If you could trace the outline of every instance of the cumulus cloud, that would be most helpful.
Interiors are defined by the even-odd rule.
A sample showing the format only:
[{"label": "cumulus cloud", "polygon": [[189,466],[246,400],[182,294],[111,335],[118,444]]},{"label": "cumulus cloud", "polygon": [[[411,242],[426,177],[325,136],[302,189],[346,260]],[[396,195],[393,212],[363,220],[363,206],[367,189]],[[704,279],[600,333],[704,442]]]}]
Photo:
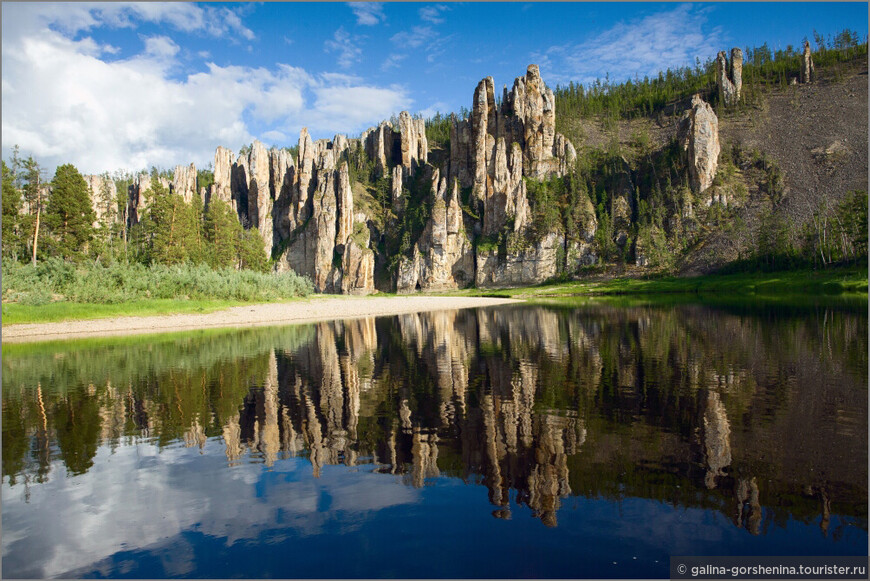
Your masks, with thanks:
[{"label": "cumulus cloud", "polygon": [[348,4],[357,19],[357,24],[369,26],[374,26],[381,22],[386,20],[382,3],[376,2],[354,2]]},{"label": "cumulus cloud", "polygon": [[[155,165],[167,168],[192,162],[204,167],[212,158],[218,144],[236,149],[256,138],[279,145],[283,136],[292,136],[306,125],[314,136],[359,131],[412,104],[403,86],[379,87],[347,75],[310,73],[300,68],[278,63],[269,67],[221,66],[207,61],[203,70],[190,74],[179,74],[184,51],[170,34],[140,37],[142,44],[138,54],[109,61],[101,58],[110,50],[88,37],[75,39],[18,5],[16,13],[4,2],[2,61],[2,149],[5,158],[17,143],[24,155],[32,155],[52,172],[55,166],[71,162],[85,174],[122,169],[134,171]],[[93,27],[79,11],[73,28]],[[70,23],[69,13],[64,13],[64,21]],[[31,4],[39,13],[41,4]]]},{"label": "cumulus cloud", "polygon": [[333,38],[325,41],[325,51],[329,53],[338,52],[338,64],[343,68],[348,68],[360,60],[362,54],[362,50],[357,44],[361,39],[348,33],[342,26],[334,34]]},{"label": "cumulus cloud", "polygon": [[656,75],[660,70],[694,64],[696,57],[703,59],[715,55],[718,46],[722,44],[722,31],[720,27],[707,28],[707,8],[684,4],[665,12],[660,12],[627,22],[620,22],[609,29],[581,43],[572,43],[551,47],[541,53],[534,54],[533,58],[540,63],[544,76],[553,83],[565,83],[570,80],[589,83],[609,73],[611,79],[619,81],[635,76]]}]

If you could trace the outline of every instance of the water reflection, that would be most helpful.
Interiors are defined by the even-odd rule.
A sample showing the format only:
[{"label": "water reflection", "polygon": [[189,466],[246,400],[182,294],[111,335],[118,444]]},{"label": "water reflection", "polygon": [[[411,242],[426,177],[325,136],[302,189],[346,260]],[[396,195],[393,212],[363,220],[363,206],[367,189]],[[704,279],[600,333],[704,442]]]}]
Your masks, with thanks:
[{"label": "water reflection", "polygon": [[[334,513],[341,504],[351,511],[426,501],[408,492],[456,479],[487,487],[488,512],[497,519],[515,520],[516,511],[527,511],[548,528],[561,529],[575,497],[621,501],[639,498],[721,514],[733,528],[759,538],[795,523],[816,523],[826,540],[848,539],[850,551],[867,543],[867,314],[829,308],[796,316],[784,310],[747,314],[695,305],[662,308],[552,305],[437,312],[245,332],[201,333],[168,338],[3,348],[4,574],[33,573],[34,569],[16,569],[34,530],[25,526],[43,506],[29,500],[39,486],[59,486],[56,476],[106,475],[111,461],[144,474],[140,478],[122,477],[125,486],[142,494],[120,494],[125,502],[148,501],[147,481],[182,477],[166,472],[182,449],[199,453],[210,468],[191,477],[211,493],[198,501],[184,494],[151,497],[178,520],[176,531],[190,530],[226,498],[241,498],[236,482],[253,474],[251,466],[297,473],[305,467],[313,482],[297,475],[284,482],[277,512],[253,508],[243,519],[237,514],[208,532],[213,536],[257,538],[266,523],[278,529],[291,497],[301,501],[330,466],[345,465],[344,477],[330,473],[331,493],[311,493],[305,513]],[[80,567],[118,551],[117,538],[99,555],[73,561]],[[146,449],[160,452],[164,469],[140,459]],[[74,565],[38,568],[36,573],[60,574],[76,569]],[[116,516],[106,499],[92,505],[105,518]],[[407,493],[399,493],[385,475],[399,475]],[[176,574],[199,575],[202,571],[185,564]],[[813,545],[816,554],[838,551],[828,545]],[[470,507],[456,506],[457,519]]]}]

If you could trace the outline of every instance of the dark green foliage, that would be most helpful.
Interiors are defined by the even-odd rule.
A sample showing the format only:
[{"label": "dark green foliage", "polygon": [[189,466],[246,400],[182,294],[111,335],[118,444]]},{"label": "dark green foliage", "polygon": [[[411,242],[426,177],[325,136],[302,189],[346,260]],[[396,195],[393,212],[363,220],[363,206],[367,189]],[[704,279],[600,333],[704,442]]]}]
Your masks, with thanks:
[{"label": "dark green foliage", "polygon": [[[700,93],[709,102],[716,104],[718,99],[715,75],[715,61],[710,59],[703,63],[696,59],[695,66],[666,70],[654,78],[630,79],[622,83],[614,82],[608,77],[585,86],[573,83],[555,88],[557,124],[564,124],[566,119],[599,115],[612,118],[630,119],[664,112],[670,113],[669,108],[678,101],[689,98],[695,93]],[[772,51],[766,43],[759,47],[744,49],[743,83],[743,99],[745,103],[753,104],[764,87],[777,86],[783,87],[800,73],[800,51],[791,46],[784,50]],[[813,57],[816,68],[830,66],[849,61],[867,53],[867,39],[861,40],[856,33],[847,30],[837,34],[834,41],[825,42],[821,37],[816,37],[816,46]],[[564,132],[558,125],[557,131]]]},{"label": "dark green foliage", "polygon": [[196,239],[196,217],[191,206],[185,203],[182,196],[168,193],[159,181],[154,181],[146,196],[150,200],[150,204],[137,228],[141,228],[141,259],[147,264],[180,264],[188,260]]},{"label": "dark green foliage", "polygon": [[427,119],[425,122],[426,135],[429,147],[431,149],[438,147],[449,151],[450,145],[450,120],[449,116],[443,116],[438,111],[435,116]]},{"label": "dark green foliage", "polygon": [[551,232],[562,230],[563,221],[560,206],[567,209],[567,190],[565,180],[560,177],[554,177],[546,181],[542,182],[526,179],[527,194],[532,216],[532,226],[530,234],[533,242],[539,241]]},{"label": "dark green foliage", "polygon": [[20,226],[20,211],[22,203],[21,194],[14,184],[15,178],[11,169],[2,160],[2,256],[17,258],[22,250]]},{"label": "dark green foliage", "polygon": [[213,199],[210,203],[204,219],[204,235],[208,244],[207,263],[214,268],[227,268],[234,267],[238,262],[237,242],[241,232],[241,226],[235,213],[227,203],[218,199]]},{"label": "dark green foliage", "polygon": [[253,229],[241,230],[238,237],[238,253],[239,263],[241,268],[257,272],[268,272],[270,265],[264,247],[264,243],[257,228],[251,228]]},{"label": "dark green foliage", "polygon": [[[214,184],[214,172],[210,169],[202,169],[197,171],[197,188],[208,188]],[[211,164],[208,165],[211,167]]]},{"label": "dark green foliage", "polygon": [[58,167],[53,180],[51,193],[46,211],[45,222],[51,233],[51,242],[52,250],[67,259],[79,259],[84,256],[84,252],[94,235],[93,223],[96,218],[92,207],[87,183],[75,167],[69,163]]}]

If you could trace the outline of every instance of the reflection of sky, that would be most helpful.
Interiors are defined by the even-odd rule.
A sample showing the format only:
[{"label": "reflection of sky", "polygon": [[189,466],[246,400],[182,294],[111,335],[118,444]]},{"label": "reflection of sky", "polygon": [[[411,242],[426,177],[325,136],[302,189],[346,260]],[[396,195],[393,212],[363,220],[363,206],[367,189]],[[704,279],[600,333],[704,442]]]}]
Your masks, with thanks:
[{"label": "reflection of sky", "polygon": [[[571,497],[563,499],[556,528],[546,528],[527,508],[511,503],[512,520],[494,519],[485,488],[448,477],[431,478],[421,490],[406,485],[401,476],[372,473],[372,466],[324,466],[320,479],[314,479],[309,461],[299,458],[277,461],[271,470],[244,457],[238,465],[227,467],[222,440],[212,439],[200,455],[198,448],[169,447],[160,452],[149,444],[100,449],[93,466],[84,476],[68,477],[58,462],[48,483],[30,486],[30,504],[24,504],[24,485],[3,486],[3,572],[5,577],[91,576],[320,577],[666,577],[669,554],[863,554],[866,550],[867,532],[848,526],[841,541],[823,537],[818,525],[789,521],[786,528],[771,524],[765,534],[756,537],[733,525],[722,513],[629,497],[619,502],[597,498]],[[841,521],[834,515],[832,529]]]},{"label": "reflection of sky", "polygon": [[67,476],[61,463],[55,462],[49,483],[30,486],[30,504],[24,504],[25,486],[3,484],[3,576],[48,577],[83,567],[126,549],[146,547],[166,541],[189,529],[224,539],[228,546],[240,539],[254,538],[266,528],[294,529],[296,534],[311,535],[318,534],[328,514],[319,510],[325,503],[333,510],[356,515],[393,505],[415,502],[418,493],[395,477],[386,478],[363,470],[339,475],[327,469],[319,480],[312,478],[309,461],[297,458],[277,462],[270,473],[262,464],[244,463],[227,468],[221,439],[209,441],[202,456],[197,448],[169,447],[159,453],[150,444],[116,448],[115,454],[101,446],[90,471],[77,477]]}]

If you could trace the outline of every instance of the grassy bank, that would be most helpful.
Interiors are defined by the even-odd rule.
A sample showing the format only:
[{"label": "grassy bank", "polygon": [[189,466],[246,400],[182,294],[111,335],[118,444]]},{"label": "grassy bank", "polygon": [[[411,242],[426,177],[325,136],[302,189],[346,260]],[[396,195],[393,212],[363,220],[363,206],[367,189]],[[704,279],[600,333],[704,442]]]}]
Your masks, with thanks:
[{"label": "grassy bank", "polygon": [[106,304],[59,302],[53,302],[41,305],[30,305],[15,303],[9,303],[2,306],[2,325],[25,323],[42,323],[109,318],[124,316],[143,316],[177,314],[202,314],[249,303],[245,301],[220,300],[145,299],[140,301]]},{"label": "grassy bank", "polygon": [[553,283],[530,287],[496,290],[468,289],[460,293],[481,296],[498,296],[524,298],[570,296],[672,294],[763,296],[788,295],[833,295],[845,293],[868,293],[868,268],[848,267],[823,270],[805,270],[767,273],[744,273],[690,277],[631,278],[621,277],[602,280],[591,279],[559,283]]}]

